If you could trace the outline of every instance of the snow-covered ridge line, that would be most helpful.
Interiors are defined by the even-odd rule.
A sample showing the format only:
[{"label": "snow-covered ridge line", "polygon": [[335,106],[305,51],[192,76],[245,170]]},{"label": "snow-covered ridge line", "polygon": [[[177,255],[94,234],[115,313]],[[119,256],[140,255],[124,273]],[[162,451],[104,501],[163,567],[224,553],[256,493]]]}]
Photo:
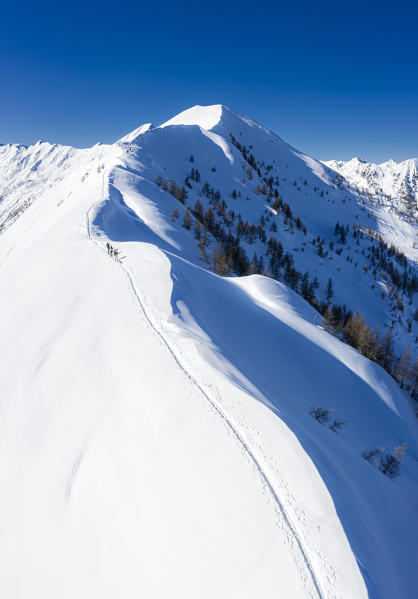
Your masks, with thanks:
[{"label": "snow-covered ridge line", "polygon": [[[263,468],[261,459],[256,454],[232,420],[210,395],[189,369],[184,365],[167,338],[162,331],[157,322],[146,308],[139,287],[131,270],[125,264],[120,263],[126,274],[139,307],[152,331],[157,335],[179,368],[198,390],[200,394],[210,405],[216,413],[223,421],[256,469],[261,481],[270,494],[277,509],[291,533],[299,549],[302,559],[311,579],[319,599],[325,599],[325,595],[322,590],[303,540],[289,516],[278,494]],[[96,204],[91,206],[87,212],[87,228],[89,239],[96,244],[105,252],[107,251],[92,234],[92,219],[91,215],[97,208],[98,204],[104,201],[110,201],[109,192],[106,197],[102,197]]]},{"label": "snow-covered ridge line", "polygon": [[[0,208],[8,221],[0,236],[0,309],[4,315],[0,345],[4,363],[0,372],[2,425],[0,429],[0,524],[2,528],[0,555],[6,575],[0,582],[0,593],[11,599],[32,595],[63,599],[138,595],[158,599],[174,594],[189,599],[274,597],[356,599],[413,599],[417,583],[414,546],[418,524],[416,512],[418,449],[412,401],[383,369],[327,332],[319,309],[329,304],[352,309],[359,308],[374,325],[393,325],[394,343],[401,347],[414,338],[413,303],[412,226],[351,188],[337,172],[296,150],[258,124],[221,105],[192,108],[159,127],[141,126],[113,145],[77,150],[40,144],[21,151],[0,148]],[[395,481],[380,469],[381,460],[405,442],[408,446]],[[363,452],[386,446],[370,462]],[[405,249],[405,257],[389,248],[392,241]],[[315,419],[313,409],[321,409],[327,418]],[[9,218],[27,202],[17,218]]]}]

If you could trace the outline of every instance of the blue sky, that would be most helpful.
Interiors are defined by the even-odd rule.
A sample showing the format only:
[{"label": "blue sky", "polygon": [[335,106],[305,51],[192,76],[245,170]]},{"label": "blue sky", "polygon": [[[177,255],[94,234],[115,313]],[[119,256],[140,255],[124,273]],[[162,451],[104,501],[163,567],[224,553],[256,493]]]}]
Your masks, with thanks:
[{"label": "blue sky", "polygon": [[418,10],[414,2],[396,3],[369,1],[345,3],[329,2],[219,2],[145,2],[126,0],[119,2],[31,2],[23,1],[3,3],[0,24],[0,142],[32,143],[39,139],[79,146],[93,145],[96,141],[112,142],[145,121],[159,124],[190,105],[223,103],[267,126],[293,145],[320,159],[347,159],[355,155],[374,161],[399,160],[418,155]]}]

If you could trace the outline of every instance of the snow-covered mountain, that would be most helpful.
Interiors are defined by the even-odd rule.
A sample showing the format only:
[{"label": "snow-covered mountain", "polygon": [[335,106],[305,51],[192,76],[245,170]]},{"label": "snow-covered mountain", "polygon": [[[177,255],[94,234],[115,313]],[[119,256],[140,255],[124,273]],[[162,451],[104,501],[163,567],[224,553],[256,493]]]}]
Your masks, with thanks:
[{"label": "snow-covered mountain", "polygon": [[417,207],[418,195],[418,158],[413,158],[397,163],[392,160],[379,164],[368,162],[356,157],[348,161],[338,161],[334,160],[323,163],[338,172],[348,181],[350,185],[369,197],[369,201],[384,205],[395,211],[399,216],[416,225],[418,211]]},{"label": "snow-covered mountain", "polygon": [[[412,354],[417,333],[414,227],[388,206],[370,200],[329,167],[301,153],[258,124],[221,105],[191,108],[160,126],[143,125],[116,143],[82,150],[40,142],[30,147],[11,144],[0,147],[0,305],[3,315],[1,337],[0,455],[1,595],[9,598],[218,597],[413,598],[416,591],[417,485],[417,426],[411,399],[384,369],[329,333],[318,310],[333,304],[336,326],[358,310],[373,327],[393,326],[397,354],[409,343]],[[393,466],[402,468],[400,477],[384,476],[380,461],[407,442],[403,463],[398,452]]]}]

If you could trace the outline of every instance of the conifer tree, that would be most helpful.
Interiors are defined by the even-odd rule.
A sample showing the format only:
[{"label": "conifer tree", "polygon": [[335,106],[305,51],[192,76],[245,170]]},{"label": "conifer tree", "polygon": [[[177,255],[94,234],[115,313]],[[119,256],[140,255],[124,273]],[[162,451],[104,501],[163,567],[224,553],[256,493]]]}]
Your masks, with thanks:
[{"label": "conifer tree", "polygon": [[330,416],[333,411],[333,409],[328,409],[317,407],[315,407],[310,410],[310,414],[319,422],[323,425],[325,425],[329,420]]},{"label": "conifer tree", "polygon": [[373,448],[375,449],[363,450],[361,454],[364,459],[370,463],[373,464],[375,459],[382,453],[383,449],[381,448]]},{"label": "conifer tree", "polygon": [[194,214],[197,219],[202,222],[203,220],[203,207],[199,199],[198,199],[195,204],[194,210]]},{"label": "conifer tree", "polygon": [[201,226],[200,222],[196,219],[194,223],[194,235],[197,240],[200,240],[201,236]]},{"label": "conifer tree", "polygon": [[300,287],[300,292],[302,296],[304,299],[308,299],[309,289],[309,276],[308,272],[305,272],[301,280]]},{"label": "conifer tree", "polygon": [[208,262],[208,258],[206,252],[206,248],[209,242],[207,233],[207,229],[205,227],[203,235],[200,238],[198,245],[200,252],[201,259],[206,262]]},{"label": "conifer tree", "polygon": [[188,230],[190,229],[191,223],[191,219],[189,211],[189,210],[187,207],[185,214],[183,222],[183,227]]},{"label": "conifer tree", "polygon": [[411,368],[410,372],[409,383],[410,383],[411,395],[414,400],[418,399],[418,358],[417,358]]},{"label": "conifer tree", "polygon": [[176,197],[177,191],[177,186],[174,180],[172,179],[171,178],[170,183],[169,190],[172,195]]},{"label": "conifer tree", "polygon": [[222,246],[221,242],[219,242],[212,252],[212,263],[215,273],[221,276],[226,276],[230,274],[231,270],[232,262],[231,258],[227,255]]},{"label": "conifer tree", "polygon": [[405,382],[407,382],[410,377],[411,366],[410,357],[410,350],[407,344],[405,351],[400,357],[396,366],[395,373],[395,377],[398,381],[401,387],[404,388]]},{"label": "conifer tree", "polygon": [[327,284],[327,299],[328,301],[332,298],[334,294],[332,280],[330,277]]},{"label": "conifer tree", "polygon": [[328,332],[334,332],[337,324],[333,316],[331,305],[332,304],[328,303],[323,314],[323,316],[325,328]]},{"label": "conifer tree", "polygon": [[393,368],[393,364],[395,357],[394,338],[393,331],[392,327],[389,327],[380,342],[380,362],[382,366],[387,372],[391,373]]},{"label": "conifer tree", "polygon": [[214,223],[214,216],[212,208],[209,206],[204,215],[204,222],[210,231]]},{"label": "conifer tree", "polygon": [[186,191],[183,185],[181,188],[177,188],[176,191],[176,197],[183,205],[185,202],[187,195]]},{"label": "conifer tree", "polygon": [[258,274],[257,273],[258,271],[256,258],[253,258],[248,267],[247,274],[248,275]]}]

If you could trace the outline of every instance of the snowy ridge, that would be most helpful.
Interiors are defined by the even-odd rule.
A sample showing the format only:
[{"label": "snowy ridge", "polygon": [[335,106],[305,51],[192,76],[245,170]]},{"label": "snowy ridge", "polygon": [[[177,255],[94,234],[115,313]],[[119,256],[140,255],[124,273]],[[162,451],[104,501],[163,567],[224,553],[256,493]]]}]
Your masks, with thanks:
[{"label": "snowy ridge", "polygon": [[154,127],[151,123],[147,123],[140,126],[123,137],[119,140],[119,143],[136,143],[138,139],[139,136],[142,135]]},{"label": "snowy ridge", "polygon": [[[298,264],[317,271],[321,288],[332,273],[336,295],[345,296],[350,286],[382,323],[386,317],[384,301],[374,300],[368,273],[353,268],[345,259],[346,246],[329,260],[309,247],[311,238],[320,235],[332,240],[336,214],[341,222],[372,221],[361,209],[363,198],[340,186],[334,171],[294,149],[259,125],[222,106],[193,108],[159,127],[142,126],[113,145],[77,150],[44,144],[0,154],[1,209],[6,222],[0,237],[0,305],[5,316],[2,334],[0,461],[2,542],[0,552],[5,574],[0,584],[3,596],[81,597],[149,596],[215,597],[372,598],[414,597],[417,581],[414,565],[418,454],[416,421],[408,397],[385,371],[325,331],[319,313],[285,283],[260,275],[220,277],[213,273],[207,258],[218,243],[210,230],[206,246],[199,247],[195,202],[218,209],[202,190],[206,181],[245,222],[278,223],[277,235]],[[280,193],[307,227],[307,235],[272,211],[255,168],[251,176],[233,137],[250,148],[263,175],[262,161],[280,181]],[[362,450],[383,445],[389,449],[407,441],[401,476],[393,481],[361,457]],[[385,211],[375,208],[376,224],[389,241],[402,234],[408,247],[410,230],[393,216],[390,229]],[[347,422],[338,434],[312,417],[309,410],[318,406],[334,410],[331,416]],[[158,179],[180,185],[189,177],[184,205]],[[244,234],[242,246],[270,260],[261,239],[249,241]],[[8,217],[22,198],[29,203],[16,217]],[[190,178],[190,169],[199,169],[200,181]],[[189,230],[184,224],[187,208],[192,217]],[[109,253],[108,244],[119,251],[116,261]],[[399,323],[398,342],[407,334]]]},{"label": "snowy ridge", "polygon": [[[225,423],[227,427],[243,449],[254,466],[262,482],[266,487],[283,519],[286,525],[290,530],[299,549],[305,566],[311,579],[317,595],[319,599],[323,599],[325,595],[322,592],[313,567],[303,543],[303,540],[297,532],[292,524],[286,511],[266,473],[264,471],[256,456],[238,430],[221,408],[208,394],[193,375],[181,362],[179,358],[167,339],[147,312],[145,307],[133,275],[127,267],[123,266],[126,273],[139,306],[148,324],[154,333],[160,338],[167,349],[180,369],[193,384]],[[90,215],[95,206],[92,206],[87,213],[87,224],[89,239],[98,243],[92,236],[91,216]]]}]

